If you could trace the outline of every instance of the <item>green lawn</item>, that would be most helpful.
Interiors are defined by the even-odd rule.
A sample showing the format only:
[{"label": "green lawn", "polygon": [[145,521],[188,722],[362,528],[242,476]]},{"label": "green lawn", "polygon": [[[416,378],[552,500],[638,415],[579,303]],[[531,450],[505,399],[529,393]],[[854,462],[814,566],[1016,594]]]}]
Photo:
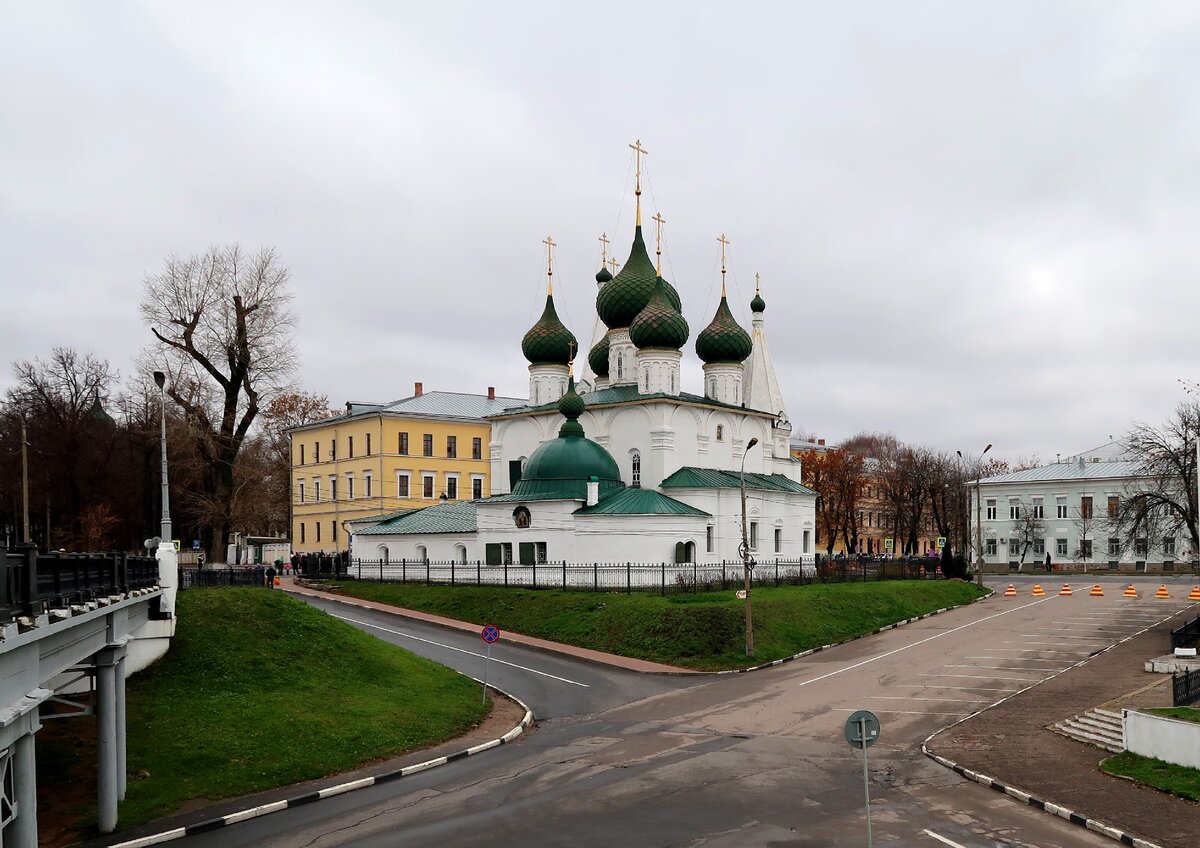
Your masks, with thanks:
[{"label": "green lawn", "polygon": [[128,735],[129,791],[119,810],[122,828],[173,812],[188,799],[235,796],[330,774],[453,738],[480,721],[489,709],[481,704],[479,685],[465,677],[366,634],[278,591],[231,588],[186,590],[178,595],[178,630],[169,654],[149,669],[129,679],[127,691],[128,723],[139,731]]},{"label": "green lawn", "polygon": [[1155,715],[1193,722],[1200,722],[1200,708],[1192,707],[1173,707],[1169,708],[1156,708],[1144,710]]},{"label": "green lawn", "polygon": [[[341,584],[343,594],[442,615],[469,622],[496,624],[500,629],[607,652],[702,670],[732,669],[750,664],[744,654],[744,602],[736,599],[733,591],[671,595],[571,592],[494,587],[442,586],[346,581]],[[940,608],[969,602],[981,594],[974,584],[956,581],[888,581],[864,583],[820,584],[753,589],[752,597],[756,663],[778,659],[818,646],[869,633],[876,628]]]},{"label": "green lawn", "polygon": [[1168,763],[1154,758],[1145,757],[1127,751],[1102,761],[1101,769],[1107,773],[1126,777],[1181,797],[1200,802],[1200,770],[1193,769]]}]

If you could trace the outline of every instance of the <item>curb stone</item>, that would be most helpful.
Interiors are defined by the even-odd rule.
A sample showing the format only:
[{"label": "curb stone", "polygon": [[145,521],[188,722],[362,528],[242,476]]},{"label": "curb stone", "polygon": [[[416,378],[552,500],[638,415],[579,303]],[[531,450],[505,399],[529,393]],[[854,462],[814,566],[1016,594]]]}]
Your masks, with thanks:
[{"label": "curb stone", "polygon": [[514,741],[533,724],[534,716],[526,704],[508,693],[493,686],[491,688],[511,699],[526,711],[519,723],[502,736],[457,752],[374,776],[367,777],[303,794],[298,796],[249,808],[212,819],[111,845],[109,848],[142,848],[171,841],[195,834],[216,830],[233,824],[376,785],[387,783],[468,757]]}]

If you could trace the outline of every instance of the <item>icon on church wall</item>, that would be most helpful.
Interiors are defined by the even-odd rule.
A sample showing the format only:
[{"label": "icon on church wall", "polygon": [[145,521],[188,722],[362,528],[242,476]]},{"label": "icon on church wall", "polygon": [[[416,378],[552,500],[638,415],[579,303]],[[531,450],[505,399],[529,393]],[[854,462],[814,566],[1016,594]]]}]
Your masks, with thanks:
[{"label": "icon on church wall", "polygon": [[531,522],[531,516],[529,510],[523,506],[518,506],[513,512],[513,517],[515,525],[518,529],[525,529],[529,527]]}]

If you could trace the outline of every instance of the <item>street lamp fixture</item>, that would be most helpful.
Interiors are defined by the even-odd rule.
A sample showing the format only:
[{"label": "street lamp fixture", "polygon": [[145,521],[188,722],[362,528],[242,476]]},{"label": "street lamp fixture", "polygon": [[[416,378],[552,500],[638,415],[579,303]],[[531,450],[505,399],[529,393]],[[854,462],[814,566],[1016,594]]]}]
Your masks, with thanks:
[{"label": "street lamp fixture", "polygon": [[740,485],[741,517],[741,529],[742,537],[741,548],[744,570],[745,635],[745,652],[747,657],[753,657],[754,653],[752,623],[751,600],[751,572],[752,566],[747,531],[747,508],[744,469],[746,457],[751,448],[758,444],[758,440],[755,436],[749,440],[743,453],[739,475]]},{"label": "street lamp fixture", "polygon": [[163,543],[171,545],[173,536],[169,507],[168,465],[167,459],[165,405],[165,392],[166,376],[164,372],[157,370],[153,372],[154,380],[160,391],[160,437],[161,459],[161,495],[162,511],[160,537]]},{"label": "street lamp fixture", "polygon": [[[978,587],[983,588],[983,574],[984,560],[982,542],[982,531],[980,511],[981,507],[979,482],[982,475],[982,469],[981,464],[983,456],[994,446],[989,442],[974,463],[974,473],[975,479],[974,494],[976,510],[976,518],[975,522],[976,534],[977,580]],[[956,451],[960,459],[964,458],[961,451]]]}]

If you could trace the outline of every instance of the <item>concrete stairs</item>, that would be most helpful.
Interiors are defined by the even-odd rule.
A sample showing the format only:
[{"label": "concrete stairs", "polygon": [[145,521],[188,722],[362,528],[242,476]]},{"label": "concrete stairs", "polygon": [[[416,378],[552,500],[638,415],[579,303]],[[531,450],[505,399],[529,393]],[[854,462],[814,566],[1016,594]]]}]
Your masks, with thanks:
[{"label": "concrete stairs", "polygon": [[1120,713],[1105,709],[1095,708],[1083,714],[1054,724],[1051,729],[1069,738],[1086,743],[1117,753],[1125,750],[1124,740],[1123,719]]}]

